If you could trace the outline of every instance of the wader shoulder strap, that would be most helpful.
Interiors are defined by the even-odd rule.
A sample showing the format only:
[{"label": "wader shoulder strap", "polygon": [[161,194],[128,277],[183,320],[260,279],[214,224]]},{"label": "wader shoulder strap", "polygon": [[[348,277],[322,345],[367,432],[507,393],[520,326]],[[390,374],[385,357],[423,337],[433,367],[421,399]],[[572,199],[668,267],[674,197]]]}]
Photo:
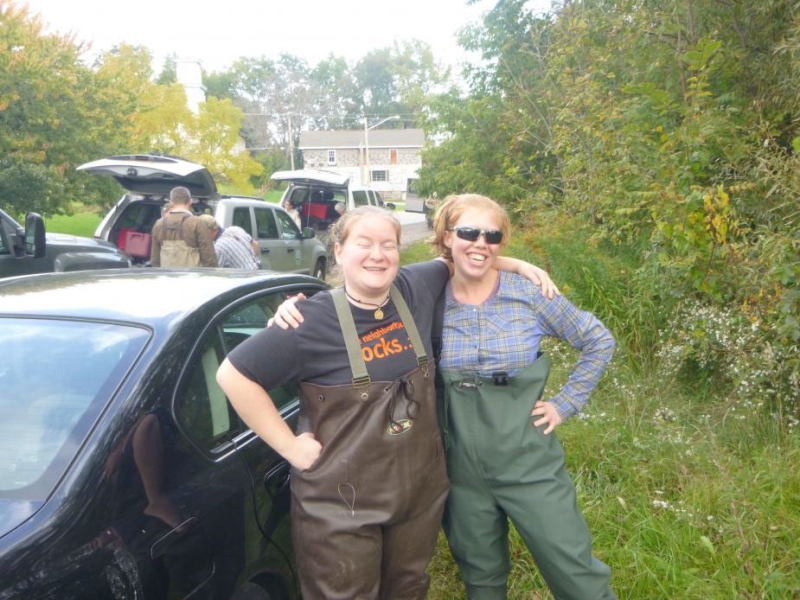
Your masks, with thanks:
[{"label": "wader shoulder strap", "polygon": [[[353,377],[352,381],[354,386],[367,385],[371,382],[362,353],[359,339],[349,303],[342,288],[335,288],[331,293],[339,322],[341,326]],[[412,343],[416,356],[418,366],[427,365],[428,359],[424,345],[408,306],[397,288],[392,284],[390,295],[393,301]]]},{"label": "wader shoulder strap", "polygon": [[394,303],[412,343],[417,359],[418,366],[422,366],[428,364],[428,358],[425,349],[414,320],[408,307],[399,290],[392,284],[390,291],[391,298]]},{"label": "wader shoulder strap", "polygon": [[178,237],[177,236],[177,240],[185,241],[183,227],[185,220],[193,215],[184,213],[180,221],[171,225],[167,225],[166,220],[165,220],[161,228],[165,231],[174,231]]},{"label": "wader shoulder strap", "polygon": [[351,370],[353,374],[353,386],[369,385],[371,381],[361,351],[360,343],[349,303],[344,292],[344,288],[337,288],[331,291],[331,294],[342,331],[347,350]]}]

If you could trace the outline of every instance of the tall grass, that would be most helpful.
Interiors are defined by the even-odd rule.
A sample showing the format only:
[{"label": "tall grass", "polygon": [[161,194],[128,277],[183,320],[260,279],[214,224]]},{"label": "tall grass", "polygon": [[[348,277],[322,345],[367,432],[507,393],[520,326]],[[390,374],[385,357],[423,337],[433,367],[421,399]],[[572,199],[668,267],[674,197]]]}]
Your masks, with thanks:
[{"label": "tall grass", "polygon": [[[621,599],[800,599],[800,427],[789,418],[765,410],[755,397],[743,396],[730,386],[693,386],[665,366],[655,349],[666,341],[657,332],[670,325],[679,298],[670,297],[668,284],[659,273],[645,273],[624,254],[587,238],[555,221],[519,232],[506,252],[546,267],[571,300],[601,317],[617,338],[620,349],[585,412],[558,428],[583,512],[594,538],[594,554],[612,567],[612,585]],[[532,559],[517,535],[511,534],[513,566],[509,584],[509,599],[551,598]],[[429,598],[447,600],[464,597],[458,572],[443,537],[431,566],[432,583]],[[575,361],[575,351],[562,343],[548,340],[545,347],[554,362],[547,393],[554,393],[566,379]],[[431,253],[424,244],[416,244],[402,252],[401,261],[425,260]]]}]

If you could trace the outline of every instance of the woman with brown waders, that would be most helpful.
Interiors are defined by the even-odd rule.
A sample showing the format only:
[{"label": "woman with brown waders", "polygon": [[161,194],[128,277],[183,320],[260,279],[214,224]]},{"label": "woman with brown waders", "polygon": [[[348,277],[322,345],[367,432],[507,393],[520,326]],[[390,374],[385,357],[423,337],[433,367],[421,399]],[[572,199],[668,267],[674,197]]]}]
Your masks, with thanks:
[{"label": "woman with brown waders", "polygon": [[[426,569],[436,545],[438,530],[449,486],[436,414],[431,339],[434,307],[450,275],[450,266],[440,259],[399,269],[400,225],[390,212],[374,207],[361,207],[344,214],[336,224],[334,253],[344,276],[344,287],[318,294],[303,303],[303,325],[296,329],[268,328],[234,348],[218,371],[217,379],[242,419],[291,464],[293,537],[303,598],[308,599],[424,599],[429,583]],[[301,404],[298,436],[288,428],[266,391],[291,381],[299,381]],[[542,271],[513,259],[500,259],[499,264],[551,282]]]},{"label": "woman with brown waders", "polygon": [[[506,599],[509,572],[508,519],[515,525],[556,599],[591,600],[616,598],[610,586],[610,569],[591,555],[591,535],[577,506],[575,489],[564,466],[564,455],[553,429],[583,408],[613,355],[614,337],[595,316],[579,310],[560,295],[549,300],[524,278],[492,268],[510,233],[509,217],[501,206],[487,197],[469,194],[448,197],[436,212],[434,245],[442,256],[454,262],[455,272],[446,289],[441,355],[438,365],[444,385],[443,429],[451,487],[443,524],[453,556],[460,568],[469,600]],[[565,340],[581,352],[564,388],[543,400],[550,362],[539,350],[543,335]]]}]

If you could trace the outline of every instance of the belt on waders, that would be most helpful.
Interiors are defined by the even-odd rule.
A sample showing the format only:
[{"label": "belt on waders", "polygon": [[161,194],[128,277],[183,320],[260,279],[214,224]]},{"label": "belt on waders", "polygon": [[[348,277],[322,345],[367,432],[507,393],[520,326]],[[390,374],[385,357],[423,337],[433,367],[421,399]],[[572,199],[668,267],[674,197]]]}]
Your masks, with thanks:
[{"label": "belt on waders", "polygon": [[[452,442],[450,407],[453,395],[464,392],[471,393],[499,395],[498,403],[530,401],[531,395],[535,396],[534,403],[541,399],[550,369],[550,358],[540,352],[534,362],[528,365],[513,376],[509,376],[507,372],[497,372],[488,377],[469,372],[449,370],[437,370],[437,376],[441,377],[441,401],[439,418],[445,450],[449,449]],[[497,410],[505,410],[505,406],[498,404]]]}]

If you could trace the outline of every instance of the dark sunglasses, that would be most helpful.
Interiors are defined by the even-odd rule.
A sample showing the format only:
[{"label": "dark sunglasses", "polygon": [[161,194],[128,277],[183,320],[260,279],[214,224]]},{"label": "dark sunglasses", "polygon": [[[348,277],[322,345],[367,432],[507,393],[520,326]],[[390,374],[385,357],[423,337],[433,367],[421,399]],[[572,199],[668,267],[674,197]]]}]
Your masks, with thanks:
[{"label": "dark sunglasses", "polygon": [[467,241],[476,242],[482,233],[486,243],[492,245],[501,244],[503,237],[503,231],[496,229],[490,229],[486,230],[468,226],[456,226],[448,231],[454,231],[459,238]]}]

